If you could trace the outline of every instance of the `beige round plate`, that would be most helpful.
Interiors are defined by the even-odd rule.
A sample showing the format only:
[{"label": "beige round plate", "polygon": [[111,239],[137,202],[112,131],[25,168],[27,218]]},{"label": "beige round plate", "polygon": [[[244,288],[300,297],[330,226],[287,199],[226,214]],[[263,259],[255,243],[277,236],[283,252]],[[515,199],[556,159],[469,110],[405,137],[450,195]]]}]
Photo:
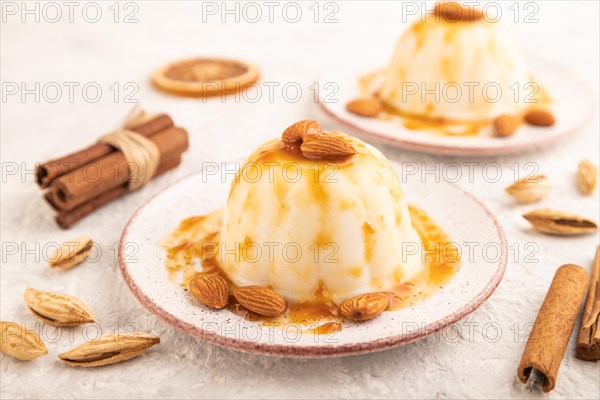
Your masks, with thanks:
[{"label": "beige round plate", "polygon": [[[158,242],[178,225],[179,221],[190,216],[206,214],[225,205],[233,176],[229,171],[240,165],[222,163],[219,172],[201,172],[183,179],[150,200],[135,213],[123,231],[119,247],[119,263],[123,277],[129,288],[144,307],[170,325],[202,340],[232,349],[269,355],[292,357],[328,357],[372,352],[406,344],[433,333],[459,320],[472,312],[490,296],[501,280],[507,261],[507,243],[502,229],[490,211],[471,195],[452,184],[409,178],[403,184],[408,201],[426,210],[462,249],[468,241],[470,248],[478,248],[467,256],[463,253],[462,264],[455,276],[430,298],[400,310],[387,312],[372,320],[362,323],[344,322],[342,331],[322,335],[310,333],[321,321],[307,326],[289,322],[280,328],[248,320],[227,310],[211,309],[195,302],[181,286],[170,281],[165,266],[165,253]],[[392,162],[392,167],[401,176],[402,166]],[[488,253],[489,246],[496,250]]]},{"label": "beige round plate", "polygon": [[191,58],[170,63],[158,69],[152,76],[152,82],[160,89],[176,95],[198,97],[235,93],[256,82],[259,77],[259,70],[255,66],[238,60],[211,58]]},{"label": "beige round plate", "polygon": [[321,87],[333,83],[338,90],[332,98],[332,92],[322,91],[318,106],[325,115],[344,127],[348,133],[359,133],[366,137],[382,141],[396,147],[425,153],[461,156],[493,156],[534,151],[557,142],[580,131],[594,115],[597,109],[597,101],[590,85],[583,81],[573,72],[560,65],[545,61],[537,56],[528,59],[532,75],[547,91],[552,98],[552,111],[556,117],[557,123],[551,127],[521,126],[515,135],[505,138],[496,138],[491,126],[482,129],[479,135],[471,136],[447,136],[408,129],[396,121],[387,121],[374,118],[366,118],[353,114],[346,110],[346,103],[360,96],[358,77],[370,71],[374,71],[388,62],[381,57],[386,51],[375,48],[350,64],[337,61],[318,78]]}]

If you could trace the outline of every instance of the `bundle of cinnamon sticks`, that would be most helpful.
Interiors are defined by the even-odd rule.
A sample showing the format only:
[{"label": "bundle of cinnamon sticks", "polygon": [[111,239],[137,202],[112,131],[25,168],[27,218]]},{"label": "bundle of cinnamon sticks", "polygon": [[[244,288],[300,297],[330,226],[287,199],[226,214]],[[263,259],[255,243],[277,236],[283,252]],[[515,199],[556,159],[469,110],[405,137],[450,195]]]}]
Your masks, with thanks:
[{"label": "bundle of cinnamon sticks", "polygon": [[597,246],[596,253],[592,268],[591,281],[588,291],[587,298],[582,315],[581,324],[578,336],[576,350],[576,356],[582,360],[591,361],[596,361],[600,360],[600,246]]},{"label": "bundle of cinnamon sticks", "polygon": [[577,319],[578,314],[589,283],[589,276],[586,270],[580,266],[572,264],[565,264],[557,270],[536,318],[523,353],[517,372],[518,377],[524,383],[528,383],[530,377],[539,384],[545,393],[553,390],[557,381],[559,369],[570,338]]},{"label": "bundle of cinnamon sticks", "polygon": [[587,271],[582,267],[571,264],[566,264],[560,267],[556,273],[537,316],[523,353],[517,372],[519,378],[522,382],[535,387],[539,385],[545,393],[554,388],[557,380],[559,368],[571,336],[586,290],[588,293],[584,308],[577,340],[576,355],[579,359],[590,361],[600,361],[600,246],[598,246],[592,268],[591,281]]},{"label": "bundle of cinnamon sticks", "polygon": [[[36,169],[36,182],[45,191],[44,196],[48,203],[57,211],[56,222],[62,229],[68,229],[78,221],[102,206],[128,192],[128,183],[133,170],[136,166],[127,161],[122,152],[106,143],[99,142],[84,149],[60,158],[38,165]],[[123,128],[146,137],[156,145],[160,154],[160,161],[153,176],[157,176],[174,168],[180,164],[182,153],[188,149],[188,136],[186,130],[175,126],[171,118],[165,114],[142,115],[128,122]]]}]

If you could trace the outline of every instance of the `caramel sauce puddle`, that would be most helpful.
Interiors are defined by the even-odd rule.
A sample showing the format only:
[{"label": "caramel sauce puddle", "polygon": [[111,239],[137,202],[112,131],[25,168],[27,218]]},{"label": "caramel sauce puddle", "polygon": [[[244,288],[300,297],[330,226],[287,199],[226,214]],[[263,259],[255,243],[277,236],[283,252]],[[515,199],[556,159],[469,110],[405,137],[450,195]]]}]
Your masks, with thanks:
[{"label": "caramel sauce puddle", "polygon": [[[164,239],[162,245],[167,254],[165,265],[170,280],[180,284],[186,291],[192,278],[200,274],[217,274],[226,279],[232,290],[236,287],[220,266],[216,256],[206,257],[207,249],[214,245],[218,245],[220,238],[218,228],[222,213],[221,209],[207,215],[191,217],[181,221],[177,229]],[[425,254],[425,267],[421,275],[412,282],[403,282],[390,292],[390,305],[388,310],[396,310],[413,306],[429,297],[445,285],[456,273],[460,264],[460,257],[456,248],[447,235],[423,210],[409,205],[411,220],[423,242],[424,249],[429,249]],[[319,282],[313,293],[312,302],[297,303],[288,301],[288,308],[284,316],[273,318],[264,317],[247,310],[230,294],[227,310],[247,320],[259,322],[265,326],[282,326],[289,323],[304,325],[322,323],[313,328],[301,332],[322,335],[330,334],[341,330],[343,320],[338,306],[333,301],[331,295],[323,283]]]}]

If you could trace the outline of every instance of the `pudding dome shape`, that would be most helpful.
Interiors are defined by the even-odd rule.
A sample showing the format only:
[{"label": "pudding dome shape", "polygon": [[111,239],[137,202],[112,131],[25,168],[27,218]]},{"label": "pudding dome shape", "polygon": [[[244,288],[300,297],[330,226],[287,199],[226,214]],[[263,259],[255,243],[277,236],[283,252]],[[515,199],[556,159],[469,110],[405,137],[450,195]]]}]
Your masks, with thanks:
[{"label": "pudding dome shape", "polygon": [[[516,114],[522,111],[534,90],[525,60],[518,43],[508,30],[499,22],[489,22],[480,17],[467,20],[448,20],[437,14],[428,14],[424,21],[418,20],[399,39],[391,63],[384,74],[378,95],[385,104],[407,115],[452,121],[481,121],[490,120],[502,114]],[[463,9],[464,13],[473,13],[472,9]]]},{"label": "pudding dome shape", "polygon": [[320,132],[321,138],[333,138],[354,148],[357,153],[345,160],[330,161],[310,159],[302,152],[300,143],[290,144],[278,139],[271,140],[261,146],[245,160],[232,184],[224,213],[219,258],[221,267],[235,285],[251,285],[270,286],[290,300],[297,302],[323,301],[323,293],[336,304],[360,293],[389,290],[427,271],[421,259],[421,240],[411,223],[408,207],[397,176],[384,156],[375,148],[342,132]]}]

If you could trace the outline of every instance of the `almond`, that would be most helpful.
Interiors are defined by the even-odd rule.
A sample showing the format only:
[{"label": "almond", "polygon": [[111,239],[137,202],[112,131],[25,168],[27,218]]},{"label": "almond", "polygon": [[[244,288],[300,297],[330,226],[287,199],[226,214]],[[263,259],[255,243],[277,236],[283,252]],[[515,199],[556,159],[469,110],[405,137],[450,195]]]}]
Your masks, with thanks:
[{"label": "almond", "polygon": [[288,143],[300,143],[305,135],[311,133],[317,134],[322,132],[320,125],[317,121],[313,120],[303,120],[296,123],[290,126],[283,132],[282,137],[283,142]]},{"label": "almond", "polygon": [[218,275],[213,274],[209,275],[201,275],[194,278],[190,281],[189,289],[193,297],[208,307],[220,309],[225,307],[227,305],[228,297],[228,285],[225,279]]},{"label": "almond", "polygon": [[538,209],[523,215],[524,218],[529,221],[534,228],[539,231],[544,233],[557,235],[568,236],[584,234],[595,233],[598,228],[596,223],[586,218],[576,215],[560,211],[549,209]]},{"label": "almond", "polygon": [[303,156],[309,159],[334,161],[351,157],[357,153],[353,146],[348,142],[342,138],[325,133],[319,134],[310,133],[304,136],[301,148]]},{"label": "almond", "polygon": [[460,4],[456,2],[437,2],[434,8],[434,14],[448,21],[453,22],[471,22],[479,20],[483,18],[483,13],[479,10],[474,8],[470,8],[464,7]]},{"label": "almond", "polygon": [[497,136],[501,137],[505,137],[512,136],[516,131],[520,123],[520,121],[518,117],[511,115],[501,115],[494,120],[494,128]]},{"label": "almond", "polygon": [[374,98],[370,98],[366,99],[364,98],[362,99],[356,99],[347,103],[346,108],[348,111],[354,114],[365,117],[374,117],[381,112],[383,108],[383,103],[378,99]]},{"label": "almond", "polygon": [[233,295],[240,304],[249,310],[263,316],[274,317],[282,315],[285,311],[287,307],[287,303],[284,297],[272,289],[260,286],[244,286],[234,290]]},{"label": "almond", "polygon": [[549,179],[543,175],[536,175],[518,181],[505,189],[508,194],[514,198],[517,202],[522,204],[535,202],[540,200],[548,194],[551,188],[551,183]]},{"label": "almond", "polygon": [[386,310],[389,305],[390,299],[389,294],[381,292],[376,292],[374,293],[368,293],[352,297],[344,302],[341,307],[341,312],[344,317],[358,321],[365,321],[376,317]]},{"label": "almond", "polygon": [[75,297],[67,295],[38,290],[29,287],[25,289],[24,297],[24,301],[34,315],[49,325],[66,327],[67,326],[78,326],[95,321],[95,314],[82,301]]},{"label": "almond", "polygon": [[73,268],[83,262],[88,256],[93,246],[93,242],[90,236],[81,236],[64,243],[63,245],[54,251],[49,260],[49,266],[56,269],[65,270]]},{"label": "almond", "polygon": [[593,193],[597,184],[598,178],[598,168],[592,163],[588,160],[582,160],[579,164],[578,168],[577,177],[577,182],[579,190],[582,194],[589,195]]},{"label": "almond", "polygon": [[28,329],[22,325],[12,322],[0,321],[1,340],[0,345],[0,352],[4,353],[19,360],[32,360],[48,353],[46,346],[40,337],[37,333]]},{"label": "almond", "polygon": [[131,333],[127,333],[107,334],[96,340],[89,341],[74,348],[64,353],[57,355],[60,359],[73,366],[84,367],[94,367],[112,364],[124,361],[139,356],[151,347],[160,343],[159,337],[151,334],[140,332],[135,332]]},{"label": "almond", "polygon": [[551,112],[547,110],[541,109],[532,109],[525,114],[524,118],[527,123],[531,125],[538,126],[545,126],[543,127],[551,126],[555,124],[555,118]]}]

